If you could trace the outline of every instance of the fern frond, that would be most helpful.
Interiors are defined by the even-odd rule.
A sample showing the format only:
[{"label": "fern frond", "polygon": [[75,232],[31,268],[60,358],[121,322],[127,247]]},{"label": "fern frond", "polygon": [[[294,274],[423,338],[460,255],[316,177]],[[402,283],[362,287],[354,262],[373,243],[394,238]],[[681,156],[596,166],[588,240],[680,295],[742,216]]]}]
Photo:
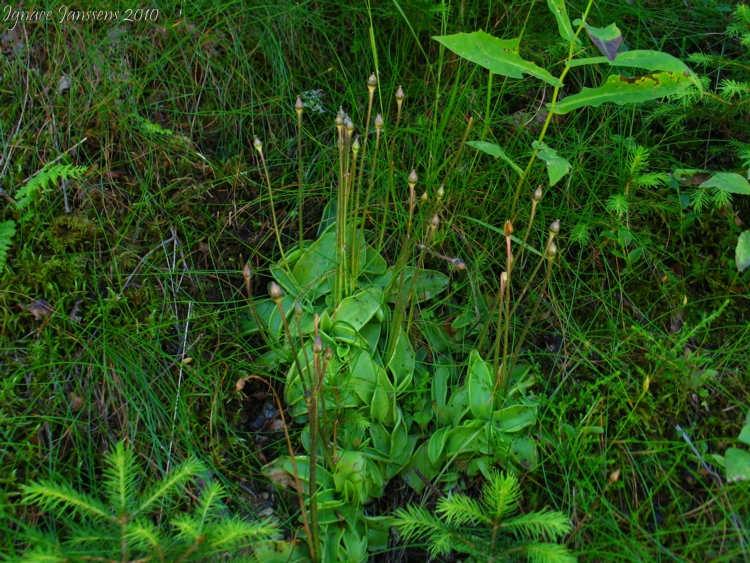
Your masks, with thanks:
[{"label": "fern frond", "polygon": [[37,504],[44,510],[52,510],[69,509],[74,514],[81,514],[91,517],[97,517],[107,521],[115,521],[114,517],[101,502],[87,495],[80,493],[67,484],[62,484],[49,481],[42,481],[22,486],[25,504]]},{"label": "fern frond", "polygon": [[512,532],[517,537],[524,537],[529,538],[543,536],[548,536],[554,538],[559,538],[570,532],[572,528],[568,519],[565,515],[559,512],[547,510],[517,516],[510,520],[504,521],[498,524],[502,528]]},{"label": "fern frond", "polygon": [[750,83],[728,79],[724,79],[720,84],[719,89],[720,96],[725,99],[729,99],[737,97],[742,99],[750,97]]},{"label": "fern frond", "polygon": [[268,519],[258,522],[248,522],[238,517],[233,518],[225,518],[219,523],[213,525],[210,537],[210,547],[216,551],[221,551],[233,549],[246,545],[251,545],[255,543],[259,540],[267,539],[279,531],[272,520]]},{"label": "fern frond", "polygon": [[224,506],[221,500],[226,497],[226,493],[224,487],[219,483],[215,481],[211,481],[206,485],[199,498],[199,505],[196,511],[196,518],[200,520],[202,527],[217,517],[220,511]]},{"label": "fern frond", "polygon": [[628,212],[628,201],[626,197],[622,194],[616,194],[609,197],[605,202],[605,206],[606,210],[618,216],[622,216]]},{"label": "fern frond", "polygon": [[644,173],[634,179],[633,184],[639,187],[655,187],[659,185],[669,185],[669,175],[663,172],[657,172],[655,173]]},{"label": "fern frond", "polygon": [[139,514],[145,511],[154,504],[171,494],[178,488],[184,485],[193,477],[204,471],[203,464],[195,458],[191,457],[184,462],[154,486],[149,489],[139,507],[132,514]]},{"label": "fern frond", "polygon": [[153,549],[157,548],[164,542],[164,538],[160,535],[158,526],[144,519],[139,519],[129,523],[126,529],[125,537],[128,541],[129,545],[136,549]]},{"label": "fern frond", "polygon": [[648,166],[648,159],[650,152],[649,150],[642,146],[636,146],[635,149],[631,150],[631,155],[629,160],[630,176],[635,176]]},{"label": "fern frond", "polygon": [[511,474],[504,474],[494,471],[490,474],[490,478],[483,488],[483,503],[495,523],[501,522],[503,518],[517,511],[521,496],[521,492],[517,477]]},{"label": "fern frond", "polygon": [[687,58],[688,61],[695,64],[706,65],[716,65],[722,63],[722,58],[702,53],[691,53]]},{"label": "fern frond", "polygon": [[590,239],[590,230],[588,226],[584,223],[579,223],[572,229],[570,237],[572,241],[577,243],[583,245],[587,244]]},{"label": "fern frond", "polygon": [[131,449],[125,450],[123,441],[119,441],[115,446],[105,457],[106,461],[103,471],[103,490],[107,491],[111,502],[117,515],[121,516],[134,507],[134,493],[136,486],[137,471],[134,454]]},{"label": "fern frond", "polygon": [[435,518],[431,513],[421,506],[410,505],[403,509],[398,509],[395,514],[394,526],[399,530],[405,540],[424,539],[432,556],[447,555],[455,547],[452,535],[454,531],[441,521]]},{"label": "fern frond", "polygon": [[718,188],[714,188],[712,192],[713,198],[713,202],[714,208],[719,209],[731,206],[732,201],[732,197],[731,193],[722,190]]},{"label": "fern frond", "polygon": [[480,523],[492,525],[492,520],[485,512],[479,502],[465,495],[459,494],[441,498],[438,503],[437,512],[444,516],[448,523],[458,526],[473,523]]},{"label": "fern frond", "polygon": [[[84,166],[63,165],[57,164],[44,168],[33,177],[23,186],[16,193],[17,209],[21,211],[26,210],[29,206],[36,198],[39,192],[47,189],[49,184],[67,180],[81,178],[88,169]],[[24,214],[20,217],[22,223],[32,218],[29,214]]]},{"label": "fern frond", "polygon": [[7,261],[7,253],[10,247],[15,231],[15,222],[11,220],[0,222],[0,275],[4,270],[4,268]]},{"label": "fern frond", "polygon": [[711,200],[710,194],[708,190],[701,188],[694,190],[690,195],[690,202],[696,212],[700,213],[704,207],[708,206]]},{"label": "fern frond", "polygon": [[526,546],[526,552],[529,563],[576,563],[577,559],[566,546],[557,544],[547,543],[537,543]]}]

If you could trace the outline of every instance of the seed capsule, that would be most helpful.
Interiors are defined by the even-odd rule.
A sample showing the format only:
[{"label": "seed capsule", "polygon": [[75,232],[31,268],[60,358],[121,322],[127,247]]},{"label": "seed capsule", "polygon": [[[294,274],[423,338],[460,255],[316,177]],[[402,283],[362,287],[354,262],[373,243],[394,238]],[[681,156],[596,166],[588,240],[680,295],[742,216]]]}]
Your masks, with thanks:
[{"label": "seed capsule", "polygon": [[418,181],[418,176],[414,169],[412,170],[408,177],[408,182],[411,186],[415,185]]},{"label": "seed capsule", "polygon": [[427,192],[423,192],[420,198],[423,203],[424,203],[428,202],[429,198]]},{"label": "seed capsule", "polygon": [[439,226],[440,220],[439,216],[436,214],[432,216],[431,221],[431,225],[433,228],[437,228]]},{"label": "seed capsule", "polygon": [[300,117],[302,113],[304,108],[304,104],[300,97],[298,95],[298,97],[295,104],[295,110]]},{"label": "seed capsule", "polygon": [[375,118],[375,119],[374,123],[376,130],[378,130],[382,129],[384,125],[384,121],[381,115],[378,113]]},{"label": "seed capsule", "polygon": [[375,73],[373,72],[368,79],[367,84],[369,89],[374,91],[377,86],[377,78]]},{"label": "seed capsule", "polygon": [[466,266],[465,262],[458,258],[454,258],[452,261],[454,267],[458,270],[465,270]]},{"label": "seed capsule", "polygon": [[542,198],[543,193],[541,187],[537,187],[532,196],[534,201],[539,202]]},{"label": "seed capsule", "polygon": [[260,152],[262,149],[262,143],[258,137],[256,136],[254,139],[254,148],[258,151]]},{"label": "seed capsule", "polygon": [[249,279],[252,275],[252,271],[249,263],[247,263],[244,268],[243,271],[243,276],[245,279]]},{"label": "seed capsule", "polygon": [[437,196],[438,200],[442,199],[443,198],[445,193],[445,189],[443,185],[442,185],[438,188],[437,192]]},{"label": "seed capsule", "polygon": [[557,255],[558,251],[556,244],[553,241],[549,246],[547,252],[547,256],[551,259],[555,257]]},{"label": "seed capsule", "polygon": [[361,147],[359,141],[358,136],[356,136],[352,144],[352,150],[355,154],[356,153],[360,150]]},{"label": "seed capsule", "polygon": [[323,347],[322,340],[320,336],[316,336],[313,342],[312,350],[314,354],[319,354],[323,352]]},{"label": "seed capsule", "polygon": [[324,360],[328,362],[330,362],[333,358],[333,350],[331,346],[327,346],[324,352]]},{"label": "seed capsule", "polygon": [[343,126],[344,122],[344,117],[343,108],[340,108],[339,112],[336,116],[335,119],[335,123],[337,127],[339,127]]},{"label": "seed capsule", "polygon": [[301,305],[298,301],[294,301],[294,313],[295,317],[299,319],[300,318],[304,315],[304,311]]},{"label": "seed capsule", "polygon": [[401,85],[400,84],[395,94],[396,101],[400,104],[405,99],[405,95],[404,90],[403,90]]},{"label": "seed capsule", "polygon": [[283,298],[284,293],[281,287],[275,282],[271,282],[269,285],[269,294],[273,301],[277,303]]},{"label": "seed capsule", "polygon": [[559,234],[560,228],[560,224],[559,220],[555,220],[550,226],[549,228],[549,232],[554,235],[555,235]]},{"label": "seed capsule", "polygon": [[514,231],[513,225],[512,224],[510,220],[506,220],[504,227],[504,232],[507,238],[513,235]]}]

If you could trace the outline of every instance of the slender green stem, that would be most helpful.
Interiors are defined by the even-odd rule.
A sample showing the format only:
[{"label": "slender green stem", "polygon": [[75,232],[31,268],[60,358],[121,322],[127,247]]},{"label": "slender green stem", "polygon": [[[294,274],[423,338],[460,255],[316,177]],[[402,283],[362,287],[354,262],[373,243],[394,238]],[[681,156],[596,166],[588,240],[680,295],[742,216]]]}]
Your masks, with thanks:
[{"label": "slender green stem", "polygon": [[491,94],[493,79],[493,72],[491,69],[489,72],[487,88],[486,103],[485,117],[485,121],[482,136],[484,139],[489,131],[490,117]]},{"label": "slender green stem", "polygon": [[378,252],[382,251],[388,212],[390,204],[389,198],[392,196],[396,202],[394,179],[394,155],[396,151],[396,133],[400,123],[403,98],[397,99],[397,116],[393,131],[390,135],[390,142],[388,146],[387,155],[389,164],[388,179],[388,188],[386,192],[386,196],[378,243]]},{"label": "slender green stem", "polygon": [[[576,31],[574,37],[569,43],[569,51],[565,67],[559,78],[561,84],[571,68],[567,63],[573,59],[574,50],[576,39],[583,29],[588,14],[593,4],[593,0],[589,0],[581,22]],[[512,201],[510,215],[512,221],[515,218],[516,204],[522,188],[525,183],[539,149],[534,149],[525,169],[518,181]],[[546,120],[539,135],[538,142],[542,143],[554,113],[554,109],[559,95],[560,87],[555,85]]]},{"label": "slender green stem", "polygon": [[[397,338],[399,334],[399,328],[403,319],[403,315],[404,309],[409,298],[409,292],[405,296],[403,291],[405,282],[406,272],[406,264],[413,250],[411,242],[412,238],[412,223],[416,201],[415,197],[414,188],[416,184],[416,179],[415,182],[409,182],[409,215],[407,226],[406,240],[402,247],[396,266],[396,271],[399,272],[399,279],[397,288],[396,301],[391,329],[389,335],[386,358],[390,358],[394,351]],[[413,286],[410,282],[410,291]]]},{"label": "slender green stem", "polygon": [[[505,288],[507,277],[507,272],[502,272],[501,277],[500,288],[498,292],[497,302],[498,314],[496,328],[497,326],[494,349],[493,376],[496,379],[495,388],[496,390],[499,383],[500,347],[502,331],[500,329],[502,321],[503,309],[503,304],[505,292]],[[489,319],[486,326],[490,325]]]},{"label": "slender green stem", "polygon": [[302,112],[300,108],[297,112],[298,116],[298,135],[297,144],[298,166],[298,211],[299,233],[299,245],[301,249],[302,247],[304,235],[303,224],[303,178],[302,155]]},{"label": "slender green stem", "polygon": [[259,141],[256,140],[256,150],[257,150],[261,160],[267,184],[269,199],[277,244],[285,267],[290,274],[291,271],[287,262],[280,236],[280,232],[277,220],[273,198],[273,192],[268,171],[262,148]]},{"label": "slender green stem", "polygon": [[548,265],[542,289],[534,306],[531,314],[518,340],[512,357],[512,361],[509,373],[512,374],[517,363],[521,347],[533,321],[536,316],[544,294],[546,293],[548,286],[553,263],[553,259],[548,257]]}]

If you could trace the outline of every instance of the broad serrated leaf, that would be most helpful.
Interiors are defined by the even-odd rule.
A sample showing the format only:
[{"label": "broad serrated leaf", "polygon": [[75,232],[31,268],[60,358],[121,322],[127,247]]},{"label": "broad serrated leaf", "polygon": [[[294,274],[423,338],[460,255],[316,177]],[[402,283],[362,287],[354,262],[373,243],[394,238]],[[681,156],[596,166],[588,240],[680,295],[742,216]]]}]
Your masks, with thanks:
[{"label": "broad serrated leaf", "polygon": [[507,163],[521,176],[523,175],[523,171],[498,145],[482,141],[470,141],[465,144],[497,158],[501,158]]},{"label": "broad serrated leaf", "polygon": [[738,174],[732,173],[721,172],[713,174],[713,176],[698,186],[702,188],[714,187],[725,192],[739,194],[750,195],[750,184],[747,179]]},{"label": "broad serrated leaf", "polygon": [[621,105],[632,103],[638,103],[664,97],[678,93],[692,84],[691,79],[680,73],[662,72],[663,73],[650,74],[637,78],[628,78],[617,75],[613,75],[607,78],[603,85],[596,88],[583,88],[580,93],[565,98],[553,107],[548,102],[547,106],[550,111],[557,114],[564,114],[576,109],[587,106],[597,107],[604,103],[609,102]]},{"label": "broad serrated leaf", "polygon": [[548,147],[545,143],[541,143],[534,141],[532,147],[537,150],[536,156],[545,162],[550,182],[550,186],[553,186],[570,171],[571,165],[567,160],[557,155],[556,151]]},{"label": "broad serrated leaf", "polygon": [[741,273],[750,266],[750,230],[742,232],[739,237],[736,249],[735,262],[736,260],[736,266]]},{"label": "broad serrated leaf", "polygon": [[697,87],[701,88],[700,81],[693,71],[679,59],[666,53],[650,50],[635,50],[618,53],[614,60],[610,60],[605,57],[596,57],[571,60],[566,66],[574,67],[595,64],[607,63],[611,66],[618,67],[643,68],[652,72],[656,71],[681,73],[690,78]]},{"label": "broad serrated leaf", "polygon": [[547,0],[547,4],[550,10],[556,19],[560,36],[567,41],[573,41],[575,38],[575,34],[572,28],[566,9],[565,0]]},{"label": "broad serrated leaf", "polygon": [[494,37],[480,30],[472,33],[461,33],[445,36],[434,36],[433,38],[461,57],[477,64],[497,74],[514,78],[523,78],[523,74],[528,74],[546,82],[552,86],[561,87],[562,83],[547,71],[532,62],[522,59],[519,53],[520,38],[505,40]]},{"label": "broad serrated leaf", "polygon": [[585,24],[587,32],[591,40],[604,55],[607,59],[611,61],[615,60],[618,51],[623,39],[622,34],[618,27],[613,23],[605,28],[598,28]]}]

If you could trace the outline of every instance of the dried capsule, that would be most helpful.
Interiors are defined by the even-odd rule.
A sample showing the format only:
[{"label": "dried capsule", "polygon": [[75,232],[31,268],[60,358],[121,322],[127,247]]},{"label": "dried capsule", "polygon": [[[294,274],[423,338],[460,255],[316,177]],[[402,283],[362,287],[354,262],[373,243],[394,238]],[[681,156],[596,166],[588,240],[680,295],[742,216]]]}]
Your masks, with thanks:
[{"label": "dried capsule", "polygon": [[367,84],[369,89],[373,91],[374,91],[377,86],[378,81],[377,80],[376,74],[373,72],[368,79]]},{"label": "dried capsule", "polygon": [[249,263],[247,263],[244,268],[243,271],[243,276],[245,279],[249,279],[252,275],[252,271],[251,267]]},{"label": "dried capsule", "polygon": [[551,259],[555,257],[557,255],[558,251],[556,244],[553,241],[549,246],[547,252],[547,256]]},{"label": "dried capsule", "polygon": [[465,270],[466,266],[465,262],[458,258],[453,258],[452,261],[453,266],[458,270]]},{"label": "dried capsule", "polygon": [[549,228],[549,232],[554,235],[555,235],[559,234],[560,228],[560,224],[559,220],[555,220],[550,226]]},{"label": "dried capsule", "polygon": [[269,285],[269,294],[273,301],[277,303],[283,298],[284,293],[281,287],[275,282],[271,282]]},{"label": "dried capsule", "polygon": [[295,104],[295,110],[300,117],[302,113],[304,108],[304,104],[300,97],[298,95],[298,97]]},{"label": "dried capsule", "polygon": [[431,221],[431,225],[433,228],[437,228],[439,226],[440,220],[439,216],[436,214],[432,216]]},{"label": "dried capsule", "polygon": [[258,137],[256,136],[254,139],[254,148],[258,151],[260,152],[262,149],[262,143]]},{"label": "dried capsule", "polygon": [[541,187],[537,187],[532,196],[534,201],[538,203],[542,198],[543,193]]},{"label": "dried capsule", "polygon": [[382,129],[384,125],[384,121],[381,115],[378,113],[375,118],[374,123],[376,130],[378,130]]},{"label": "dried capsule", "polygon": [[246,379],[245,378],[241,378],[237,380],[235,387],[236,391],[240,391],[245,387],[246,383]]},{"label": "dried capsule", "polygon": [[513,235],[514,231],[514,229],[511,221],[510,220],[506,220],[504,227],[504,232],[507,238]]},{"label": "dried capsule", "polygon": [[316,336],[313,342],[312,349],[313,353],[315,354],[319,354],[323,352],[323,345],[322,340],[320,336]]},{"label": "dried capsule", "polygon": [[408,182],[411,186],[415,185],[418,181],[418,176],[415,170],[412,170],[408,177]]},{"label": "dried capsule", "polygon": [[610,483],[614,483],[618,481],[620,477],[621,473],[621,471],[619,468],[612,472],[609,477],[609,481]]}]

